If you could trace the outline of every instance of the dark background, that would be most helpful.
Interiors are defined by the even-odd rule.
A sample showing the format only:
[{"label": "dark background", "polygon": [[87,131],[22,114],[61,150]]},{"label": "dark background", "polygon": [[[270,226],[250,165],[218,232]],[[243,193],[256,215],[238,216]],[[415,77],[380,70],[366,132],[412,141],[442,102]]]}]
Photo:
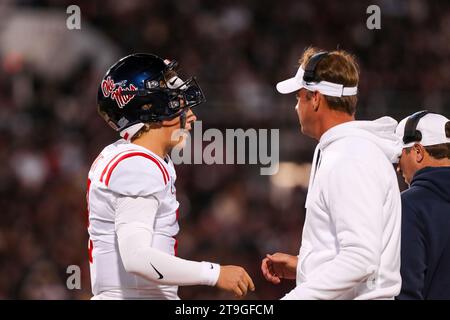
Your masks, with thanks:
[{"label": "dark background", "polygon": [[[194,110],[203,124],[203,128],[269,128],[280,129],[280,159],[282,165],[278,176],[260,176],[258,165],[181,165],[177,167],[177,193],[181,206],[180,214],[179,255],[184,258],[243,265],[254,279],[257,290],[247,297],[251,299],[278,299],[294,286],[294,281],[275,286],[265,282],[260,272],[260,261],[266,254],[279,251],[298,254],[304,217],[305,186],[315,142],[301,135],[295,110],[295,97],[277,95],[273,85],[295,73],[298,59],[306,46],[314,45],[329,50],[341,48],[356,54],[361,70],[357,118],[368,121],[388,114],[398,120],[423,108],[450,116],[450,5],[448,1],[403,0],[389,1],[265,1],[204,1],[200,0],[168,1],[7,1],[0,3],[0,228],[0,299],[87,299],[91,298],[87,246],[85,187],[89,166],[103,147],[119,137],[96,113],[96,89],[107,67],[124,55],[134,52],[148,52],[180,61],[182,75],[196,75],[208,101]],[[211,287],[180,287],[180,297],[186,299],[227,299],[232,297]],[[66,289],[66,267],[79,264],[82,276],[82,290]],[[81,9],[81,30],[68,30],[66,7],[76,3]],[[366,7],[376,3],[381,9],[381,30],[368,30]]]}]

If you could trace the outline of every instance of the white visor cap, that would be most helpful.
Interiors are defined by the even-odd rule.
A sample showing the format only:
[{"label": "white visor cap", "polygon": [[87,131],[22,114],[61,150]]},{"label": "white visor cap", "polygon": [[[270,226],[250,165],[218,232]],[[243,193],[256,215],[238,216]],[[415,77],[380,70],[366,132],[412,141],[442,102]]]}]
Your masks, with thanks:
[{"label": "white visor cap", "polygon": [[288,79],[277,83],[276,88],[279,93],[286,94],[298,91],[302,88],[304,88],[310,91],[318,91],[324,95],[336,97],[348,96],[357,95],[357,86],[353,87],[345,87],[341,84],[334,83],[326,81],[314,82],[307,83],[303,79],[304,74],[304,70],[301,65],[294,77]]}]

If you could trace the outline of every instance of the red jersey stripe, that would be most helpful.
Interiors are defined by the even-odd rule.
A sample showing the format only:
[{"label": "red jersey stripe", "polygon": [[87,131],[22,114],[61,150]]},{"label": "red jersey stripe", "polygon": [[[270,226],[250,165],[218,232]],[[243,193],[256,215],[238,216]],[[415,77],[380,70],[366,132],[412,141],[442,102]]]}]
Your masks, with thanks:
[{"label": "red jersey stripe", "polygon": [[105,167],[100,178],[100,182],[103,182],[104,175],[105,175],[108,170],[108,169],[110,165],[116,158],[122,154],[127,152],[131,152],[135,150],[126,150],[128,151],[123,151],[114,156]]},{"label": "red jersey stripe", "polygon": [[136,156],[140,156],[148,159],[154,162],[158,167],[162,173],[165,185],[166,183],[167,185],[167,180],[165,172],[165,169],[160,163],[157,159],[150,155],[142,152],[134,152],[127,154],[123,155],[118,159],[116,161],[110,168],[107,175],[105,182],[106,186],[108,186],[112,173],[116,166],[123,160],[132,157]]},{"label": "red jersey stripe", "polygon": [[87,211],[86,213],[87,221],[86,223],[88,228],[90,226],[89,217],[89,197],[91,182],[91,181],[88,177],[87,184],[86,200],[87,206]]},{"label": "red jersey stripe", "polygon": [[89,239],[88,250],[88,254],[89,262],[92,263],[93,263],[93,257],[92,253],[93,249],[93,244],[92,240]]},{"label": "red jersey stripe", "polygon": [[174,249],[174,255],[177,256],[178,256],[178,241],[175,237],[174,240],[175,238]]},{"label": "red jersey stripe", "polygon": [[167,181],[171,180],[170,179],[169,174],[165,167],[159,159],[155,158],[155,160],[157,160],[161,166],[165,174]]}]

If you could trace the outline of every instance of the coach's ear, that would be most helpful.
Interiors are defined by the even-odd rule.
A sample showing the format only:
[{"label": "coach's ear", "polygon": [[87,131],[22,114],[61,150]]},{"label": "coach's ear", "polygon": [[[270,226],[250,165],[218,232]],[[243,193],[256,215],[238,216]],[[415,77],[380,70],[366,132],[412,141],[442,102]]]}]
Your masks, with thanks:
[{"label": "coach's ear", "polygon": [[445,125],[445,129],[446,137],[449,138],[450,138],[450,121],[448,121]]},{"label": "coach's ear", "polygon": [[417,163],[421,163],[424,159],[425,155],[425,149],[421,144],[415,143],[413,147],[412,148],[412,152],[414,152],[415,160]]},{"label": "coach's ear", "polygon": [[312,101],[313,109],[316,113],[318,111],[321,101],[321,100],[323,97],[323,95],[318,91],[314,91],[312,95]]}]

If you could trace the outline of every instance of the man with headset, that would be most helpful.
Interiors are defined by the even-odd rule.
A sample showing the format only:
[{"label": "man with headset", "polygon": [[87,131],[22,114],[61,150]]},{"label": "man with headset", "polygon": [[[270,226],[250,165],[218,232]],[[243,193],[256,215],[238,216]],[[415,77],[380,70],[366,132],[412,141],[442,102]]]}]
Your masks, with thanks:
[{"label": "man with headset", "polygon": [[268,281],[277,284],[283,279],[296,279],[297,286],[282,299],[393,299],[401,290],[400,265],[401,198],[396,175],[392,163],[397,161],[401,150],[400,139],[394,134],[398,122],[388,116],[372,121],[355,121],[359,73],[357,64],[353,56],[342,50],[323,52],[311,47],[303,54],[297,74],[292,78],[278,83],[277,90],[283,94],[295,92],[297,97],[296,109],[303,133],[319,141],[315,152],[306,202],[306,218],[303,229],[301,246],[298,256],[281,253],[269,254],[263,259],[261,267],[263,274]]},{"label": "man with headset", "polygon": [[404,119],[399,123],[396,132],[403,140],[403,149],[397,170],[401,172],[406,182],[411,187],[402,193],[402,230],[401,263],[402,289],[398,299],[450,299],[450,152],[450,120],[444,116],[426,111],[420,111]]}]

